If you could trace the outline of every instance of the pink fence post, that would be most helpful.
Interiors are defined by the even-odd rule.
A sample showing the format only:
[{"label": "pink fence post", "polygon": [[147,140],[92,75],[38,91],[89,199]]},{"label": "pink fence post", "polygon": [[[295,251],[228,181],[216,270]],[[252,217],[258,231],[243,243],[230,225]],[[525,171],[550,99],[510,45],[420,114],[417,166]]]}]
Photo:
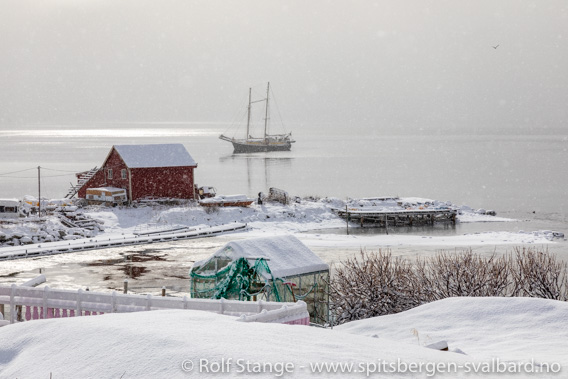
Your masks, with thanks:
[{"label": "pink fence post", "polygon": [[39,310],[40,309],[36,306],[33,307],[32,318],[34,320],[38,320],[40,317]]},{"label": "pink fence post", "polygon": [[309,325],[309,317],[305,317],[305,318],[298,319],[286,322],[284,322],[284,324],[295,325]]},{"label": "pink fence post", "polygon": [[25,320],[28,321],[32,319],[31,310],[31,306],[26,306],[25,316]]},{"label": "pink fence post", "polygon": [[53,310],[52,308],[48,308],[47,311],[47,318],[49,319],[53,318],[54,314],[53,316]]},{"label": "pink fence post", "polygon": [[68,311],[67,309],[63,309],[62,312],[62,317],[67,318],[68,316]]},{"label": "pink fence post", "polygon": [[44,308],[42,307],[40,307],[40,315],[39,319],[44,319]]},{"label": "pink fence post", "polygon": [[54,318],[59,318],[61,317],[60,313],[60,309],[59,308],[55,308],[57,309],[54,309]]},{"label": "pink fence post", "polygon": [[75,317],[75,310],[71,309],[69,312],[69,316],[71,317]]}]

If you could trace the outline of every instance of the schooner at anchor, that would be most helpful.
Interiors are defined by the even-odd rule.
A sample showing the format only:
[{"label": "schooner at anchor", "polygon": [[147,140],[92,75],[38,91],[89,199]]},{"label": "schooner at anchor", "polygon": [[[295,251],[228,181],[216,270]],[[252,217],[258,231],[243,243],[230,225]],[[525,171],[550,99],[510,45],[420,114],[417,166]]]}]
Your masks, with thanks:
[{"label": "schooner at anchor", "polygon": [[[228,137],[222,134],[218,137],[222,140],[227,141],[232,143],[234,148],[234,153],[248,153],[259,152],[282,151],[290,151],[291,147],[291,144],[295,142],[291,137],[291,133],[283,134],[268,134],[269,106],[270,82],[267,86],[266,98],[260,100],[252,101],[251,94],[253,89],[249,88],[249,96],[247,114],[246,136],[244,139],[240,139]],[[251,107],[253,103],[257,103],[259,102],[265,102],[264,133],[264,137],[254,137],[250,135],[251,115]]]}]

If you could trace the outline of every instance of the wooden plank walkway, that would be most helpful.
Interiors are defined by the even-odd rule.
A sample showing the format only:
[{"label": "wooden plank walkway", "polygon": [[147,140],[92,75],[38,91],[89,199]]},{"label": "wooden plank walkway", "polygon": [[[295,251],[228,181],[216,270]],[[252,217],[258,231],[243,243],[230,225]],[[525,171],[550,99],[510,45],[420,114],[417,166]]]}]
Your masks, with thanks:
[{"label": "wooden plank walkway", "polygon": [[378,227],[403,226],[432,225],[438,222],[442,222],[455,224],[458,211],[452,208],[444,209],[422,209],[410,210],[406,209],[400,210],[387,210],[389,211],[351,208],[343,209],[334,208],[334,212],[339,216],[353,223],[359,223],[362,227],[366,224],[373,224]]}]

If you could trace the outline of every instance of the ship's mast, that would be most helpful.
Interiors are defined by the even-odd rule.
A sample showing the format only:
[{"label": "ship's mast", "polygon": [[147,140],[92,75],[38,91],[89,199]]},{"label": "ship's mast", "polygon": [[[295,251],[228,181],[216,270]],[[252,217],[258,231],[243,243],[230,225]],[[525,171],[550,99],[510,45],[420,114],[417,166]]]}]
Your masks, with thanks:
[{"label": "ship's mast", "polygon": [[251,118],[251,88],[249,88],[249,99],[248,108],[247,123],[246,136],[246,140],[250,139],[249,138],[250,116]]},{"label": "ship's mast", "polygon": [[265,141],[267,138],[267,132],[268,118],[269,100],[269,90],[270,84],[268,81],[267,90],[266,100],[265,115],[264,136]]}]

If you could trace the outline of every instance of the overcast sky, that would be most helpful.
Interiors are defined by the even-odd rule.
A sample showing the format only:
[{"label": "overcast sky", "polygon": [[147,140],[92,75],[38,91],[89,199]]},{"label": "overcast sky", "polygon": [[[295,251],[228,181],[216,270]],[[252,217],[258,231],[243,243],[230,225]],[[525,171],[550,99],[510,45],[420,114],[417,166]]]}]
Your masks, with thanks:
[{"label": "overcast sky", "polygon": [[263,89],[267,80],[272,83],[282,116],[289,123],[403,127],[433,129],[440,127],[524,127],[547,128],[568,127],[568,1],[504,0],[472,1],[265,1],[205,1],[3,0],[0,15],[0,127],[32,123],[84,123],[114,121],[230,121],[252,85]]}]

